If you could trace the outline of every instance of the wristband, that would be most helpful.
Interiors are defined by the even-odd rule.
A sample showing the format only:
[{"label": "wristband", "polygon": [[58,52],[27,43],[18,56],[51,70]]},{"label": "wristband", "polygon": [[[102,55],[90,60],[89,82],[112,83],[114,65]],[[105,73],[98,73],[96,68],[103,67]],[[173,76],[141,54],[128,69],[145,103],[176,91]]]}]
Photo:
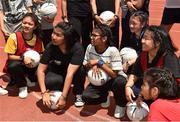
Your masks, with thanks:
[{"label": "wristband", "polygon": [[100,58],[97,63],[97,65],[98,67],[102,67],[105,62]]},{"label": "wristband", "polygon": [[49,90],[45,90],[47,91],[41,92],[41,95],[45,95],[44,94],[49,92]]}]

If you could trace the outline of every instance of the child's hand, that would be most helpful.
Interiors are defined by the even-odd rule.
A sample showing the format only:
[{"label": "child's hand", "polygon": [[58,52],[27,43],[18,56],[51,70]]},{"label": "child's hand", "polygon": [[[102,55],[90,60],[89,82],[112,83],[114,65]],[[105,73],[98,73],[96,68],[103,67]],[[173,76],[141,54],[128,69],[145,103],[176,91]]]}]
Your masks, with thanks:
[{"label": "child's hand", "polygon": [[96,66],[94,66],[93,69],[92,73],[92,77],[96,77],[95,78],[97,77],[99,80],[102,76],[102,73],[98,67]]},{"label": "child's hand", "polygon": [[63,96],[60,96],[60,97],[56,105],[57,105],[59,109],[63,109],[66,105],[66,101]]},{"label": "child's hand", "polygon": [[50,107],[51,103],[50,98],[50,94],[48,93],[43,93],[42,96],[43,105],[48,106],[46,107]]},{"label": "child's hand", "polygon": [[138,107],[141,107],[143,100],[142,96],[140,94],[136,100],[136,103]]},{"label": "child's hand", "polygon": [[116,22],[117,18],[113,17],[112,19],[107,22],[107,25],[110,27],[114,27]]},{"label": "child's hand", "polygon": [[133,91],[131,87],[125,87],[125,92],[126,98],[129,102],[133,102],[133,98],[135,98],[134,92]]},{"label": "child's hand", "polygon": [[127,4],[129,11],[132,11],[130,12],[135,11],[137,10],[133,3],[129,1],[128,0]]},{"label": "child's hand", "polygon": [[26,66],[26,67],[31,68],[34,66],[32,64],[33,60],[29,57],[24,57],[24,60],[23,61]]},{"label": "child's hand", "polygon": [[97,23],[103,23],[103,21],[101,17],[97,15],[95,15],[95,19]]}]

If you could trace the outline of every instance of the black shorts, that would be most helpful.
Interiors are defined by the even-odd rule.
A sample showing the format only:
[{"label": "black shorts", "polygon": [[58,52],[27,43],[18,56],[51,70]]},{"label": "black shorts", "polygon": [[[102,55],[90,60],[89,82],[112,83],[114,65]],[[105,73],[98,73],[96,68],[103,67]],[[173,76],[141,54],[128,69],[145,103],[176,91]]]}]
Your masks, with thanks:
[{"label": "black shorts", "polygon": [[161,24],[166,25],[176,23],[180,23],[180,8],[164,8],[163,15],[161,22]]}]

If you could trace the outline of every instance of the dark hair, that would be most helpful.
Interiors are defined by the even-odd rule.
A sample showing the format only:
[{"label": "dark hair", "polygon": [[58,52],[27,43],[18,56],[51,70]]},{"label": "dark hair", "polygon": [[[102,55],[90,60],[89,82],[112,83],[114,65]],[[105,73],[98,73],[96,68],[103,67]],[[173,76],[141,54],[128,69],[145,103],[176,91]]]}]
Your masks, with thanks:
[{"label": "dark hair", "polygon": [[38,17],[33,13],[26,13],[23,17],[23,19],[22,20],[27,17],[31,17],[35,24],[36,28],[33,32],[34,33],[39,37],[42,37],[42,34],[41,25],[38,20]]},{"label": "dark hair", "polygon": [[109,26],[105,24],[97,24],[95,27],[95,29],[100,29],[102,33],[101,35],[105,37],[107,37],[107,41],[108,45],[113,45],[112,39],[113,40],[112,32]]},{"label": "dark hair", "polygon": [[64,39],[67,46],[68,50],[73,46],[75,42],[80,41],[80,37],[78,33],[77,33],[73,27],[73,25],[71,23],[67,22],[60,22],[53,28],[60,28],[62,31],[64,35]]},{"label": "dark hair", "polygon": [[144,23],[145,28],[148,24],[148,17],[147,13],[146,13],[142,11],[138,11],[134,12],[131,16],[132,17],[138,17],[141,23]]},{"label": "dark hair", "polygon": [[180,91],[180,89],[178,85],[176,80],[173,75],[169,70],[164,68],[165,69],[155,68],[151,68],[149,69],[145,72],[144,77],[147,81],[149,85],[150,89],[154,87],[157,87],[159,89],[159,93],[158,98],[167,99],[175,99],[180,97],[179,89]]},{"label": "dark hair", "polygon": [[174,52],[178,50],[173,46],[172,41],[169,35],[161,26],[151,25],[152,26],[148,26],[145,30],[146,31],[150,31],[152,33],[151,38],[153,39],[153,43],[156,45],[158,43],[160,43],[160,48],[158,52],[158,53],[162,53],[167,51],[170,52],[174,53]]}]

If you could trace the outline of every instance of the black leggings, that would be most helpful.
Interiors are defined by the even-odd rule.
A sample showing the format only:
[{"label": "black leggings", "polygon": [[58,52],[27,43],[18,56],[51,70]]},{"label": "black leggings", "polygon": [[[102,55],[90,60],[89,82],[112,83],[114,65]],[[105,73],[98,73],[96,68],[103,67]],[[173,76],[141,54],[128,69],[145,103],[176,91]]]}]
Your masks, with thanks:
[{"label": "black leggings", "polygon": [[124,87],[126,83],[126,78],[120,75],[115,79],[112,79],[107,82],[107,83],[102,86],[95,86],[91,84],[89,84],[86,88],[83,93],[83,100],[84,100],[86,104],[90,105],[95,104],[99,104],[106,101],[107,99],[108,91],[112,90],[116,104],[117,105],[124,107],[125,106],[127,102],[125,97],[125,93],[124,89],[119,89],[123,86]]},{"label": "black leggings", "polygon": [[27,77],[33,82],[37,82],[37,77],[36,73],[37,67],[33,68],[28,68],[20,61],[10,60],[8,61],[7,70],[10,75],[11,79],[15,81],[18,87],[22,87],[27,86],[27,82],[25,78],[26,77]]},{"label": "black leggings", "polygon": [[[65,76],[50,71],[48,72],[47,73],[45,77],[45,84],[47,89],[52,90],[58,90],[62,91],[64,86],[64,84]],[[73,93],[76,94],[82,94],[82,93],[84,89],[85,74],[82,68],[80,70],[79,69],[75,75],[74,74],[73,82],[72,82],[74,86],[73,87]]]},{"label": "black leggings", "polygon": [[82,44],[85,50],[86,50],[87,47],[91,42],[90,36],[89,36],[92,31],[92,16],[90,15],[86,17],[84,17],[70,16],[69,18],[71,23],[72,23],[75,29],[79,35],[82,39]]}]

